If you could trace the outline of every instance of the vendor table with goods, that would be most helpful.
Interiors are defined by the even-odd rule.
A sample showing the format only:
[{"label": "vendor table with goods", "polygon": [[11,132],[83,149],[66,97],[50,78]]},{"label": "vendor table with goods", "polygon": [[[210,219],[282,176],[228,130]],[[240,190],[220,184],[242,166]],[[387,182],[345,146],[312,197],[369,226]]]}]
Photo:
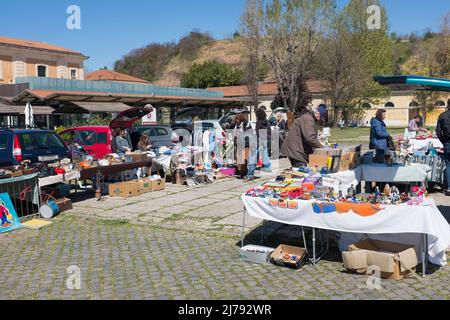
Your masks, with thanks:
[{"label": "vendor table with goods", "polygon": [[39,178],[39,186],[42,187],[48,186],[61,183],[68,182],[74,180],[79,180],[81,176],[79,171],[77,170],[72,170],[74,171],[67,172],[63,174],[60,174],[52,176],[45,177],[43,178]]},{"label": "vendor table with goods", "polygon": [[440,140],[439,139],[431,138],[429,139],[410,139],[409,142],[414,150],[419,150],[425,148],[426,148],[431,145],[434,148],[439,149],[443,149],[444,147]]},{"label": "vendor table with goods", "polygon": [[95,180],[96,188],[96,197],[101,199],[102,189],[102,183],[104,176],[109,175],[115,174],[123,172],[130,170],[146,167],[151,168],[153,161],[151,160],[142,161],[125,163],[109,164],[109,165],[86,168],[81,169],[80,176],[80,180]]},{"label": "vendor table with goods", "polygon": [[423,183],[431,178],[431,169],[428,165],[422,164],[400,165],[391,165],[373,163],[371,164],[364,164],[355,169],[356,179],[360,181],[371,182],[400,183]]},{"label": "vendor table with goods", "polygon": [[423,234],[423,243],[417,252],[423,251],[422,258],[424,276],[428,259],[435,264],[442,265],[446,264],[445,251],[450,244],[450,226],[440,212],[432,199],[426,198],[426,190],[422,187],[417,186],[411,196],[405,193],[400,194],[397,188],[384,190],[382,194],[363,194],[357,195],[355,190],[352,186],[347,192],[347,196],[343,195],[342,191],[323,185],[324,178],[319,174],[311,174],[302,179],[283,180],[279,177],[278,181],[270,182],[246,192],[242,197],[245,208],[242,229],[244,233],[246,211],[250,216],[266,220],[287,224],[313,228],[313,263],[316,263],[315,240],[315,229],[330,230],[340,232],[371,234]]}]

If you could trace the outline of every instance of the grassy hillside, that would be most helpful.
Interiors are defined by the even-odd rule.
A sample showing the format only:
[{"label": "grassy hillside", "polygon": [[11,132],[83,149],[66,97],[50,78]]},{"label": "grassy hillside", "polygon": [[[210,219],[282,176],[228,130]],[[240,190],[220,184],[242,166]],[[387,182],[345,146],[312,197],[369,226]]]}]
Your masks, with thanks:
[{"label": "grassy hillside", "polygon": [[[115,70],[121,72],[145,79],[159,85],[175,86],[179,86],[182,74],[188,71],[191,66],[195,63],[201,63],[211,60],[217,60],[239,68],[243,67],[245,60],[245,46],[242,40],[236,39],[214,40],[208,34],[204,34],[197,32],[192,32],[177,43],[163,44],[151,44],[146,47],[134,50],[116,63]],[[394,43],[394,59],[393,63],[397,72],[400,72],[402,63],[405,63],[412,54],[414,47],[419,43],[425,43],[425,47],[432,47],[439,39],[438,35],[428,38],[419,38],[412,41],[408,40],[399,40]],[[273,76],[269,73],[266,81],[273,81]]]}]

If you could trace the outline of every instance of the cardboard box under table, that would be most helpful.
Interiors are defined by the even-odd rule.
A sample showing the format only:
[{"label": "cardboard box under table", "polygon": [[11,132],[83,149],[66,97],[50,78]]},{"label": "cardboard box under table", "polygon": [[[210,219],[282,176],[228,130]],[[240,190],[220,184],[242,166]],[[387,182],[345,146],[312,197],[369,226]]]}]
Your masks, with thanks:
[{"label": "cardboard box under table", "polygon": [[395,280],[400,280],[414,272],[418,263],[416,251],[414,246],[377,240],[365,239],[349,246],[347,251],[342,253],[345,268],[354,272],[365,274],[370,266],[377,266],[381,272],[381,278]]},{"label": "cardboard box under table", "polygon": [[276,249],[267,247],[255,245],[247,245],[239,249],[239,258],[244,261],[263,264],[266,264],[270,262],[270,257],[271,253]]},{"label": "cardboard box under table", "polygon": [[138,196],[142,194],[143,194],[144,190],[143,189],[143,185],[141,181],[131,181],[127,182],[119,183],[109,185],[109,193],[110,197],[114,197],[129,198]]},{"label": "cardboard box under table", "polygon": [[[308,259],[307,250],[303,248],[290,246],[286,245],[281,245],[271,254],[270,259],[272,263],[281,266],[290,268],[299,269],[305,265]],[[283,256],[288,255],[295,258],[292,259],[285,259]]]}]

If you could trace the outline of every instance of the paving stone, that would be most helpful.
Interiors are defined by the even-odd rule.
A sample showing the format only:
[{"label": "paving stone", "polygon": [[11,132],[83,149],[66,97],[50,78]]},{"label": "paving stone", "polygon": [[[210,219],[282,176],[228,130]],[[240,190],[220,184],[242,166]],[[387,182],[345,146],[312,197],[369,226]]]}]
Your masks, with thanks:
[{"label": "paving stone", "polygon": [[178,214],[186,212],[193,209],[189,206],[175,205],[173,206],[172,206],[160,209],[157,211],[164,213],[174,214]]},{"label": "paving stone", "polygon": [[[228,225],[241,226],[243,221],[243,217],[242,213],[237,213],[230,216],[216,222],[213,224],[224,225]],[[252,217],[247,214],[245,218],[245,225],[247,228],[251,228],[258,225],[258,224],[262,223],[262,220],[257,218]]]},{"label": "paving stone", "polygon": [[190,200],[183,202],[182,201],[182,205],[188,205],[194,208],[196,207],[200,207],[210,205],[217,203],[220,203],[220,201],[216,199],[212,199],[202,198],[200,199]]}]

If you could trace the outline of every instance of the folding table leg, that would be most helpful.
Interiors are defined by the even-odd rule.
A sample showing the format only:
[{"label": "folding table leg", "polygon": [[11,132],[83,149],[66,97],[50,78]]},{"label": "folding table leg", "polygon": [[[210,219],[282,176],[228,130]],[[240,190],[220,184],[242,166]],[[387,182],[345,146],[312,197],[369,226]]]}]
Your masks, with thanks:
[{"label": "folding table leg", "polygon": [[307,247],[306,238],[304,230],[304,228],[305,227],[301,226],[302,232],[303,244],[307,254],[308,254],[309,257],[309,252]]},{"label": "folding table leg", "polygon": [[312,236],[313,252],[313,265],[315,268],[316,262],[316,241],[315,232],[315,228],[313,228],[312,231]]},{"label": "folding table leg", "polygon": [[245,235],[245,220],[246,210],[244,207],[243,214],[242,226],[241,233],[241,247],[245,246],[244,245]]},{"label": "folding table leg", "polygon": [[428,236],[427,234],[423,234],[423,246],[422,265],[422,272],[424,278],[426,275],[428,259]]}]

